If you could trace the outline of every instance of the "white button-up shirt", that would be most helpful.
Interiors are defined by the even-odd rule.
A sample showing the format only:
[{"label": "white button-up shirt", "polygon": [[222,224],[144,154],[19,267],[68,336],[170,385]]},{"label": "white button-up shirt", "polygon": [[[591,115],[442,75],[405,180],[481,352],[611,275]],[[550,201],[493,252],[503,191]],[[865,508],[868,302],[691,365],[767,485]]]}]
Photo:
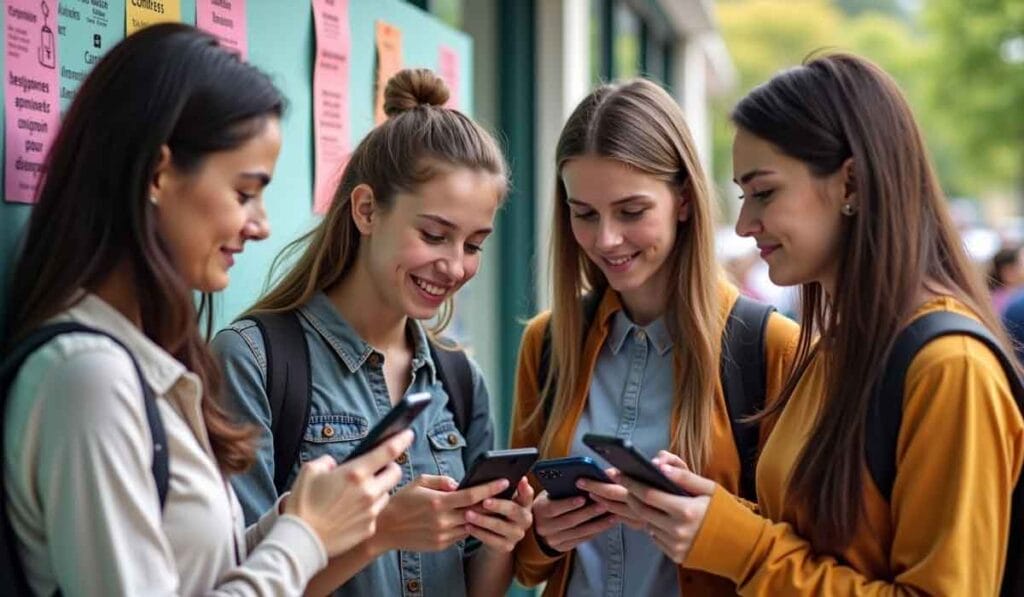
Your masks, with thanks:
[{"label": "white button-up shirt", "polygon": [[199,378],[152,341],[117,311],[93,294],[86,297],[55,320],[72,320],[106,331],[123,342],[139,364],[144,380],[153,389],[168,440],[170,480],[166,502],[162,511],[152,473],[153,448],[140,382],[128,353],[110,339],[93,334],[73,333],[60,336],[32,354],[25,362],[10,388],[4,432],[4,477],[7,493],[6,512],[15,531],[29,584],[37,594],[50,595],[59,589],[64,595],[300,595],[311,577],[328,563],[324,547],[313,531],[297,517],[277,514],[274,507],[247,531],[236,496],[217,466],[206,431],[201,407],[202,387]]}]

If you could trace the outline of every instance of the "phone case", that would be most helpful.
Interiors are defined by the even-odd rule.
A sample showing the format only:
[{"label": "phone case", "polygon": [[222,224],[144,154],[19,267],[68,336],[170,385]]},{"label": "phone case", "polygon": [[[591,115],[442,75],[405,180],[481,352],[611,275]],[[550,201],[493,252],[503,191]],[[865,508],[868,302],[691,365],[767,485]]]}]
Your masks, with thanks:
[{"label": "phone case", "polygon": [[635,448],[630,441],[618,437],[593,434],[585,434],[582,441],[628,477],[667,493],[685,496],[689,495],[669,479],[644,455]]},{"label": "phone case", "polygon": [[576,482],[580,479],[590,479],[601,482],[612,483],[602,469],[590,458],[586,456],[575,456],[566,458],[546,460],[539,462],[534,466],[533,472],[536,477],[551,499],[564,499],[579,496],[586,496],[585,492],[576,487]]},{"label": "phone case", "polygon": [[499,479],[504,478],[509,480],[509,487],[494,497],[501,499],[511,499],[516,491],[516,486],[520,479],[527,474],[538,457],[538,452],[535,447],[506,450],[492,450],[485,453],[476,460],[460,484],[459,489],[471,487]]}]

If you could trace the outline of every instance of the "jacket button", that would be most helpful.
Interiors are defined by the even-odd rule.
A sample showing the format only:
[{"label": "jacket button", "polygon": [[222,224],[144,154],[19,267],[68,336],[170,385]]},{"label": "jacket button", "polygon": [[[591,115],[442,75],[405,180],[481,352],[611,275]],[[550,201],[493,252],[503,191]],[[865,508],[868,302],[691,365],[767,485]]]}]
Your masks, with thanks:
[{"label": "jacket button", "polygon": [[420,591],[421,586],[419,580],[414,579],[407,581],[406,586],[407,590],[412,593],[416,593]]},{"label": "jacket button", "polygon": [[447,441],[450,446],[455,446],[458,442],[458,438],[454,433],[450,433],[447,437]]},{"label": "jacket button", "polygon": [[378,354],[374,353],[369,356],[368,361],[372,367],[376,367],[380,365],[381,359]]},{"label": "jacket button", "polygon": [[330,438],[334,436],[335,432],[334,428],[330,425],[325,425],[322,431],[322,436],[326,438]]},{"label": "jacket button", "polygon": [[405,465],[408,461],[408,454],[405,452],[401,453],[395,461],[395,462],[400,465]]}]

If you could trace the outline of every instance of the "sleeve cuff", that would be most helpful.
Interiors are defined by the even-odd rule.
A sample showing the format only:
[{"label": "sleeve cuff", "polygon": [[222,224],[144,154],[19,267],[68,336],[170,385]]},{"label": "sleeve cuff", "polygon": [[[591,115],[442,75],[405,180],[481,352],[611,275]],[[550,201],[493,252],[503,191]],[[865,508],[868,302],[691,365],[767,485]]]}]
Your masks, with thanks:
[{"label": "sleeve cuff", "polygon": [[275,523],[266,536],[263,543],[270,542],[287,546],[288,550],[292,553],[307,581],[328,564],[328,555],[322,542],[313,530],[299,517],[289,514],[277,516]]},{"label": "sleeve cuff", "polygon": [[758,541],[769,522],[753,512],[746,506],[721,487],[717,487],[711,498],[703,523],[683,564],[687,568],[698,569],[728,578],[738,583],[745,573]]}]

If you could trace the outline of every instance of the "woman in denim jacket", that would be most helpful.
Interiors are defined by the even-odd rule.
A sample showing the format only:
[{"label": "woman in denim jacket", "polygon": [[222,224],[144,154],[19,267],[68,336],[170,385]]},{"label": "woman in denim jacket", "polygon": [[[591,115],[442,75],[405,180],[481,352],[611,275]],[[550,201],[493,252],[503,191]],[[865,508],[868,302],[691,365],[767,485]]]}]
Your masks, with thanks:
[{"label": "woman in denim jacket", "polygon": [[[358,550],[338,558],[310,586],[310,593],[336,590],[338,595],[492,595],[504,593],[512,578],[511,551],[531,523],[532,490],[523,478],[512,501],[493,498],[509,483],[503,480],[463,490],[456,490],[467,464],[494,445],[487,393],[479,370],[472,364],[472,415],[465,436],[457,428],[427,343],[451,319],[450,299],[478,270],[482,247],[507,188],[506,166],[493,138],[465,115],[442,107],[449,95],[444,83],[429,70],[404,70],[389,81],[385,94],[386,120],[363,139],[348,162],[328,213],[311,232],[294,242],[284,255],[302,252],[273,288],[251,308],[251,312],[298,312],[310,356],[310,412],[292,475],[301,463],[325,454],[342,459],[403,395],[427,390],[436,398],[413,425],[417,439],[398,460],[403,480],[378,522],[377,533]],[[264,434],[256,466],[233,482],[249,518],[277,499],[265,340],[255,322],[244,318],[217,335],[213,347],[226,371],[229,398]],[[419,322],[436,317],[440,324],[429,331]],[[481,541],[479,549],[466,549],[469,536]]]}]

